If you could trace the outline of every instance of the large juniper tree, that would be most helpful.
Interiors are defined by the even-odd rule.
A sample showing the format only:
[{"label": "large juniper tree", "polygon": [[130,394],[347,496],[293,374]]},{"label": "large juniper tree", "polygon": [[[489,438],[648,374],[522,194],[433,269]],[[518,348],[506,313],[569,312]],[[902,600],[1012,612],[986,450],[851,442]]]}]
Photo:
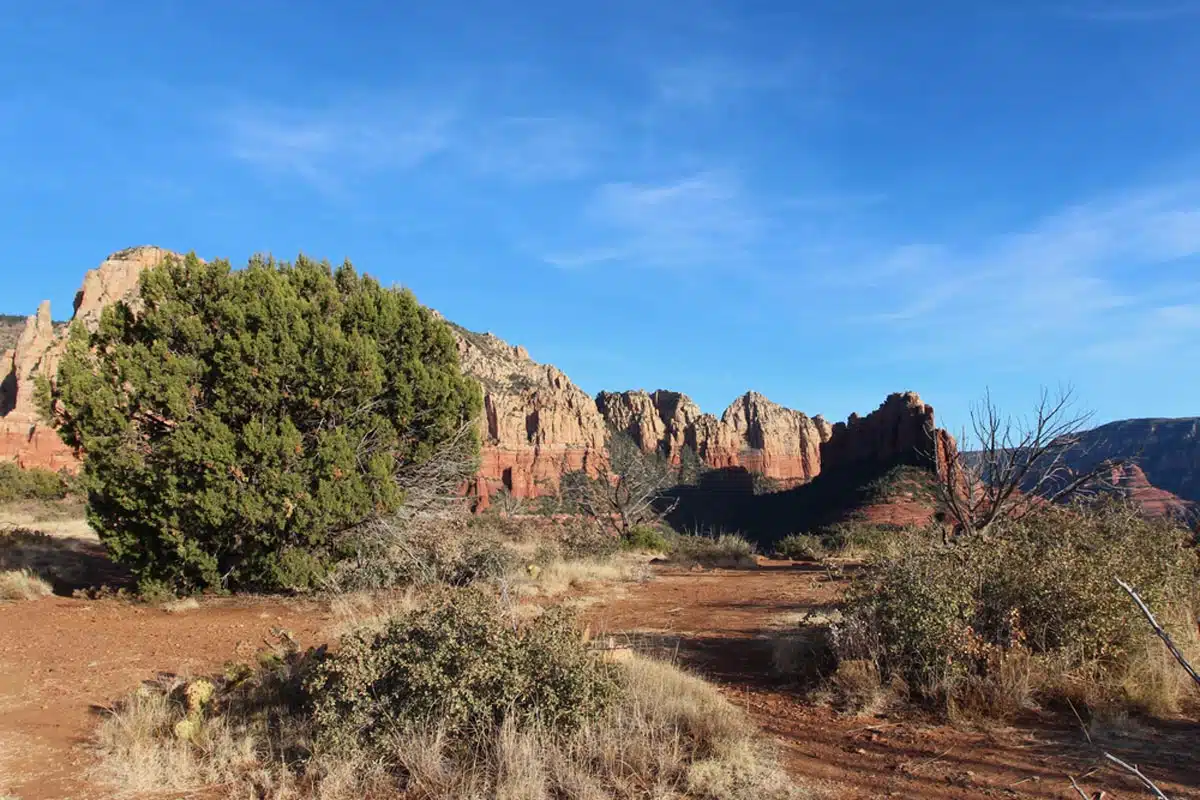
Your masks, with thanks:
[{"label": "large juniper tree", "polygon": [[276,590],[306,588],[336,556],[337,534],[374,514],[394,511],[405,502],[396,472],[424,458],[478,413],[479,387],[459,371],[455,343],[447,326],[408,291],[388,289],[346,264],[336,269],[301,256],[294,264],[255,257],[244,270],[233,270],[227,261],[202,262],[192,254],[144,272],[136,299],[107,307],[94,334],[75,326],[53,390],[43,382],[43,401],[66,442],[82,451],[91,522],[115,559],[131,568],[141,584],[158,583],[180,591],[213,588]]}]

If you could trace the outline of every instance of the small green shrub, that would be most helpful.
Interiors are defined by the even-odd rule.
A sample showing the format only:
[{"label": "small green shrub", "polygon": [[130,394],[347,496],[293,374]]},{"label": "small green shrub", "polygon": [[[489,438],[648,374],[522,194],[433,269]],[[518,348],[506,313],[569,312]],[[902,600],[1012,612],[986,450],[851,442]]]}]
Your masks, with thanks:
[{"label": "small green shrub", "polygon": [[34,501],[47,502],[59,500],[82,493],[78,478],[65,471],[55,472],[40,468],[21,468],[12,462],[0,461],[0,504],[19,501]]},{"label": "small green shrub", "polygon": [[726,567],[753,566],[756,562],[756,547],[740,535],[723,533],[715,535],[680,535],[671,540],[670,559],[685,564],[697,564],[709,566]]},{"label": "small green shrub", "polygon": [[828,551],[820,537],[812,534],[791,534],[780,540],[775,546],[776,553],[783,558],[799,561],[820,561],[828,555]]},{"label": "small green shrub", "polygon": [[[354,800],[363,798],[418,797],[422,800],[588,798],[619,800],[798,800],[810,795],[775,764],[774,750],[743,711],[712,686],[668,663],[635,657],[611,666],[620,688],[601,711],[579,719],[577,727],[553,727],[531,713],[507,717],[498,726],[484,722],[478,730],[453,729],[435,718],[406,733],[400,724],[391,732],[378,731],[378,747],[345,729],[347,747],[328,740],[329,730],[314,723],[314,699],[307,691],[319,666],[337,657],[320,648],[300,652],[292,642],[259,660],[259,666],[230,665],[224,673],[192,681],[168,677],[140,687],[106,712],[95,737],[101,757],[96,771],[114,796],[154,794]],[[452,642],[428,650],[432,653],[453,646]],[[564,703],[575,693],[558,692]]]},{"label": "small green shrub", "polygon": [[322,662],[307,683],[320,742],[336,748],[379,745],[398,732],[411,732],[436,723],[457,735],[490,733],[506,718],[569,731],[599,714],[616,695],[619,688],[615,671],[588,650],[570,616],[560,609],[549,611],[528,623],[517,623],[494,596],[480,591],[464,590],[450,593],[440,601],[390,621],[380,632],[360,631],[344,638],[339,650]]},{"label": "small green shrub", "polygon": [[638,525],[633,527],[621,537],[621,547],[626,550],[659,553],[666,553],[669,549],[669,544],[666,537],[658,528],[648,525]]},{"label": "small green shrub", "polygon": [[621,549],[621,539],[614,531],[598,522],[584,518],[577,518],[566,525],[559,539],[563,556],[568,560],[591,559],[609,559]]},{"label": "small green shrub", "polygon": [[856,520],[848,520],[823,527],[817,532],[827,550],[857,553],[880,553],[899,543],[904,538],[918,534],[919,530],[913,527],[884,523],[875,523]]},{"label": "small green shrub", "polygon": [[848,594],[845,621],[835,629],[835,648],[842,659],[873,659],[883,680],[901,679],[916,696],[952,703],[959,688],[995,677],[1012,655],[1028,653],[1065,672],[1088,665],[1096,674],[1117,674],[1142,652],[1150,631],[1126,595],[1114,584],[1117,577],[1131,582],[1151,605],[1168,616],[1171,609],[1194,609],[1198,561],[1186,531],[1167,521],[1144,519],[1135,508],[1110,502],[1098,507],[1046,508],[1021,520],[1001,520],[986,537],[973,537],[948,548],[918,536],[907,540],[893,552],[878,558]]}]

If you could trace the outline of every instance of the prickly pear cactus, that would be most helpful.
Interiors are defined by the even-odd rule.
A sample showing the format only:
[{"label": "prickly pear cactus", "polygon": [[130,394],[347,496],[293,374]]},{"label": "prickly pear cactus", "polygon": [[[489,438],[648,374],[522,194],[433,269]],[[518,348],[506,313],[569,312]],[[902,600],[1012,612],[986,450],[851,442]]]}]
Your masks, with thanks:
[{"label": "prickly pear cactus", "polygon": [[209,704],[216,688],[209,680],[199,679],[189,683],[184,691],[187,713],[186,717],[176,723],[173,730],[176,737],[186,741],[195,741],[203,727],[205,707]]}]

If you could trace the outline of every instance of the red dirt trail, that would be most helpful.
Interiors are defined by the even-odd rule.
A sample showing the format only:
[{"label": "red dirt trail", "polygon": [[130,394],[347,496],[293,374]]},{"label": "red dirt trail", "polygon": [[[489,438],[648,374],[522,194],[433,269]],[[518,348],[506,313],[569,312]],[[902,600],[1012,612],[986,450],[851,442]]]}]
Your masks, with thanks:
[{"label": "red dirt trail", "polygon": [[[747,570],[667,571],[589,608],[591,628],[667,654],[718,683],[732,701],[746,708],[778,743],[787,770],[832,798],[1076,798],[1065,775],[1081,776],[1100,764],[1098,751],[1087,744],[1077,726],[1032,716],[1026,725],[959,730],[918,718],[847,717],[805,701],[798,689],[770,677],[772,640],[778,633],[781,616],[829,606],[845,586],[818,568],[775,564]],[[52,597],[37,601],[0,604],[0,798],[109,798],[113,790],[88,782],[87,771],[94,762],[89,744],[100,709],[160,672],[197,674],[216,670],[229,660],[248,660],[279,627],[290,630],[302,644],[314,643],[332,619],[320,604],[257,600],[207,602],[199,609],[175,614],[121,601]],[[1108,738],[1103,745],[1156,777],[1171,798],[1200,798],[1200,724],[1181,720]],[[1110,798],[1145,797],[1131,781],[1104,766],[1079,782],[1090,794],[1104,788]],[[601,587],[590,587],[585,594],[603,595]]]},{"label": "red dirt trail", "polygon": [[801,689],[771,675],[773,643],[780,633],[780,616],[829,609],[845,587],[845,580],[832,577],[821,566],[762,562],[757,569],[665,573],[592,612],[592,629],[644,647],[648,643],[721,686],[732,701],[748,709],[762,728],[778,739],[787,771],[835,798],[1078,798],[1067,776],[1074,775],[1089,797],[1104,789],[1106,798],[1149,797],[1134,780],[1104,765],[1099,745],[1143,770],[1172,798],[1200,798],[1200,724],[1193,720],[1159,722],[1154,729],[1138,726],[1109,733],[1090,746],[1076,722],[1036,714],[1018,724],[961,729],[913,715],[886,717],[840,715],[830,709],[804,701]]}]

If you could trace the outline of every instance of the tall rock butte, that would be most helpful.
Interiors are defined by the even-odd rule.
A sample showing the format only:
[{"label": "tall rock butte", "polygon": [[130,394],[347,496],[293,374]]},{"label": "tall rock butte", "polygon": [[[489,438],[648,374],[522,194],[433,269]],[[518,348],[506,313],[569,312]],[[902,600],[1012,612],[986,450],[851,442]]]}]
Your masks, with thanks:
[{"label": "tall rock butte", "polygon": [[[15,460],[20,466],[75,470],[79,464],[72,452],[40,418],[35,399],[36,376],[41,375],[54,376],[66,346],[66,329],[56,330],[52,322],[49,301],[43,301],[34,316],[28,317],[15,349],[5,351],[0,359],[0,459]],[[125,297],[135,290],[142,271],[159,263],[170,252],[158,247],[142,246],[115,252],[97,268],[86,273],[82,287],[75,296],[72,322],[78,321],[94,331],[97,326],[102,308]]]},{"label": "tall rock butte", "polygon": [[776,404],[756,392],[749,392],[735,400],[719,418],[702,412],[686,395],[661,389],[652,393],[633,391],[617,393],[601,392],[595,402],[611,428],[629,435],[646,451],[658,451],[678,464],[685,449],[689,449],[708,465],[715,468],[740,467],[792,485],[810,480],[821,471],[820,448],[830,437],[832,428],[821,416],[810,418],[802,413]]},{"label": "tall rock butte", "polygon": [[[509,345],[495,336],[454,327],[463,371],[479,380],[484,392],[484,412],[479,422],[482,446],[480,471],[469,491],[483,503],[500,488],[522,498],[552,493],[564,471],[584,469],[603,456],[609,428],[630,434],[644,450],[660,452],[678,464],[688,448],[712,468],[742,467],[790,486],[809,481],[825,469],[867,461],[921,460],[919,454],[936,438],[939,453],[953,442],[934,427],[933,410],[912,393],[892,395],[876,412],[835,425],[774,403],[752,391],[736,399],[720,417],[704,413],[686,395],[669,391],[586,394],[555,366],[535,363],[522,347]],[[0,365],[0,457],[25,466],[76,469],[76,457],[39,418],[33,393],[37,375],[54,376],[65,346],[65,332],[54,329],[46,302],[26,322],[15,349],[5,352]],[[95,330],[102,308],[135,292],[141,272],[174,253],[146,245],[117,252],[87,274],[76,298],[73,320]]]}]

